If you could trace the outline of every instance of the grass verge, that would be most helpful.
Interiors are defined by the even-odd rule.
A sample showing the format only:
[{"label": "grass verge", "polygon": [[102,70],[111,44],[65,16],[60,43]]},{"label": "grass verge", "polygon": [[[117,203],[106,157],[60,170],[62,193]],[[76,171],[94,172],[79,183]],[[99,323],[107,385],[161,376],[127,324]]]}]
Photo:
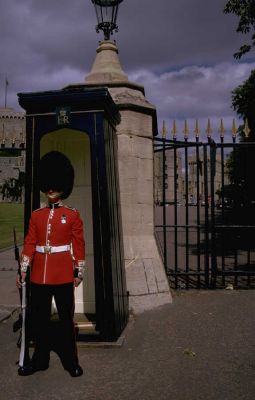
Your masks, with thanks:
[{"label": "grass verge", "polygon": [[17,243],[22,243],[23,239],[24,221],[23,222],[24,216],[24,204],[12,203],[0,203],[0,250],[12,246],[14,242],[13,237],[13,228],[15,227],[17,239]]}]

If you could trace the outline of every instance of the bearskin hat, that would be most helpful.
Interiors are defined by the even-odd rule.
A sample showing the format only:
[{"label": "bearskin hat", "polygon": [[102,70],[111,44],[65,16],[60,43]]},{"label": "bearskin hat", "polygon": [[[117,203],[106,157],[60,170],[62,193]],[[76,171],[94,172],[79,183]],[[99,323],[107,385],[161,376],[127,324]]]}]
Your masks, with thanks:
[{"label": "bearskin hat", "polygon": [[39,166],[39,177],[40,189],[44,194],[50,190],[61,192],[64,192],[61,196],[62,199],[66,199],[71,193],[73,188],[74,180],[74,170],[72,165],[70,161],[63,153],[56,151],[52,151],[47,153],[41,158]]}]

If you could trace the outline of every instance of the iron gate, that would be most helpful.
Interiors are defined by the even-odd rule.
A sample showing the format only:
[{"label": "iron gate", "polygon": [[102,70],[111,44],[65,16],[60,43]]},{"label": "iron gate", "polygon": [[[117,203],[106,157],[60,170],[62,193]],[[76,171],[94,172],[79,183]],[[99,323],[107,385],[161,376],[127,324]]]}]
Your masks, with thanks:
[{"label": "iron gate", "polygon": [[235,134],[230,142],[225,142],[223,135],[218,144],[209,137],[206,143],[201,142],[198,137],[192,142],[187,139],[181,141],[155,138],[154,143],[155,189],[154,193],[155,203],[155,233],[163,258],[166,272],[172,287],[185,289],[194,288],[222,288],[229,287],[250,288],[255,286],[255,193],[252,180],[255,163],[255,143],[246,139],[237,143]]}]

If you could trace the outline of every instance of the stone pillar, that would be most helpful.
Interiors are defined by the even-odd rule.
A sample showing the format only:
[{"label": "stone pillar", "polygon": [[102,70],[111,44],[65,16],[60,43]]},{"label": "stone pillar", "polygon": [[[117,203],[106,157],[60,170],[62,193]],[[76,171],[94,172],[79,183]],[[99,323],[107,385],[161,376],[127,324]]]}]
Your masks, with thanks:
[{"label": "stone pillar", "polygon": [[121,115],[121,123],[117,126],[119,175],[122,219],[127,286],[130,295],[129,300],[131,312],[138,313],[171,302],[172,300],[167,279],[154,235],[153,153],[153,135],[157,128],[155,107],[146,100],[143,86],[130,82],[121,67],[118,56],[118,50],[114,41],[104,41],[99,44],[96,57],[90,73],[85,79],[85,86],[107,86],[115,102],[119,107]]}]

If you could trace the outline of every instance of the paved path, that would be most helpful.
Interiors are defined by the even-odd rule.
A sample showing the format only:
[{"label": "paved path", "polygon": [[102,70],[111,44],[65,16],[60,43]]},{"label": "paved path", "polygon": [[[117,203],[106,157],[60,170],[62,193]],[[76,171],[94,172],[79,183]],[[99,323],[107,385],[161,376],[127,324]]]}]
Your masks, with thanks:
[{"label": "paved path", "polygon": [[[165,306],[132,318],[125,332],[125,341],[121,348],[79,348],[80,362],[86,372],[82,377],[73,379],[64,371],[56,354],[52,354],[49,370],[37,373],[29,377],[18,377],[15,363],[18,359],[18,350],[16,346],[17,334],[12,333],[12,316],[0,324],[0,378],[1,398],[5,400],[53,400],[66,399],[85,400],[230,400],[254,400],[255,394],[255,291],[225,291],[178,292],[174,294],[173,304]],[[0,272],[0,304],[4,297],[2,293],[7,293],[9,284],[11,302],[18,298],[13,291],[14,272]]]}]

